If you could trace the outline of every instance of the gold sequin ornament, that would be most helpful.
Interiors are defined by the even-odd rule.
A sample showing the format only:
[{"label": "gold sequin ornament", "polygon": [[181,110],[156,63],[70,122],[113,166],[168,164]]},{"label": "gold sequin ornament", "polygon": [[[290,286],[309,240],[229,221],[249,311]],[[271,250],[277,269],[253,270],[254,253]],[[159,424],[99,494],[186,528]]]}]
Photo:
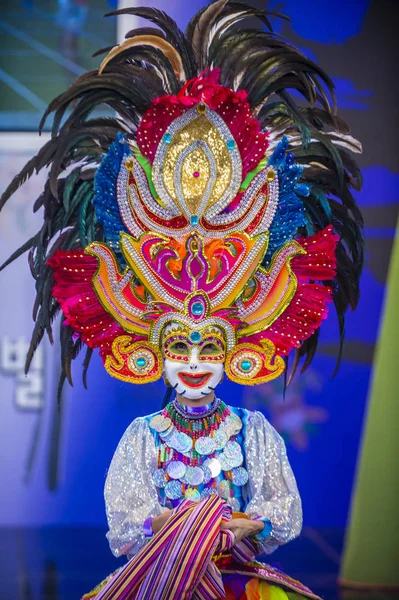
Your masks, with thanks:
[{"label": "gold sequin ornament", "polygon": [[[204,146],[210,148],[216,167],[216,178],[208,200],[208,206],[214,204],[225,192],[230,182],[232,170],[229,151],[218,130],[207,118],[204,113],[199,115],[174,134],[173,138],[166,152],[163,170],[163,179],[166,190],[176,203],[179,204],[179,196],[176,183],[180,184],[185,203],[191,214],[198,214],[199,208],[211,175],[210,161]],[[181,168],[180,178],[176,178],[176,172]],[[185,206],[180,205],[180,209],[185,213]],[[197,147],[192,147],[194,142],[198,142]]]}]

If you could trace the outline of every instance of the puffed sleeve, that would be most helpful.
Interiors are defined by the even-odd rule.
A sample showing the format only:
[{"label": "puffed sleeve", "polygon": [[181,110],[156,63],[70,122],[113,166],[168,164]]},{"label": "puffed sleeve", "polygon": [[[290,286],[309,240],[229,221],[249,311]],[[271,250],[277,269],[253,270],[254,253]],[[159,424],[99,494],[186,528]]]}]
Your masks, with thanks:
[{"label": "puffed sleeve", "polygon": [[246,512],[251,518],[257,515],[270,519],[273,528],[270,536],[264,540],[259,541],[262,552],[270,554],[278,547],[292,540],[300,534],[302,527],[302,510],[301,501],[295,479],[287,457],[284,441],[281,437],[261,413],[257,411],[250,414],[248,419],[245,440],[245,449],[249,482],[249,502],[246,508]]},{"label": "puffed sleeve", "polygon": [[116,556],[126,554],[130,557],[136,554],[148,539],[143,534],[143,524],[147,517],[160,515],[164,509],[160,506],[156,488],[151,479],[151,475],[157,467],[157,454],[153,438],[145,418],[136,418],[128,428],[121,439],[113,457],[106,480],[104,493],[107,517],[109,529],[107,536],[112,553]]}]

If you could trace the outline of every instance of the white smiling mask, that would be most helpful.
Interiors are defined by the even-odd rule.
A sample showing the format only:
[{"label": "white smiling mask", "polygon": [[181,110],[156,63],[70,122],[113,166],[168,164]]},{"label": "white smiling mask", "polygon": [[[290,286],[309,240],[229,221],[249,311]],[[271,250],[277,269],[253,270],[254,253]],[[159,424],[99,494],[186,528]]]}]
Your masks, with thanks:
[{"label": "white smiling mask", "polygon": [[224,372],[225,346],[222,332],[214,327],[211,331],[203,331],[198,339],[198,333],[196,337],[183,330],[181,324],[173,323],[166,327],[163,336],[164,374],[169,383],[177,393],[190,400],[199,400],[214,390],[221,380]]}]

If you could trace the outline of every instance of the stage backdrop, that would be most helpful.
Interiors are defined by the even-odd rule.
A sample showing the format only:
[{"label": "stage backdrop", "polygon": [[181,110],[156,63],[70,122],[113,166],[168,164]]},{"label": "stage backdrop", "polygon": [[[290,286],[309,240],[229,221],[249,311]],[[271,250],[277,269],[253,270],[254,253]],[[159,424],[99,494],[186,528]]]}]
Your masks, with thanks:
[{"label": "stage backdrop", "polygon": [[[398,168],[394,141],[397,92],[394,88],[395,3],[387,0],[344,0],[329,2],[279,0],[268,3],[291,16],[291,23],[283,25],[275,18],[275,27],[322,65],[333,76],[342,113],[353,125],[353,134],[363,141],[364,191],[357,196],[366,220],[366,266],[362,280],[362,297],[358,311],[347,319],[345,351],[341,368],[336,378],[331,381],[338,345],[337,326],[333,315],[323,329],[319,355],[305,375],[295,379],[284,400],[278,382],[246,389],[225,381],[217,392],[225,401],[263,411],[286,440],[290,459],[297,477],[304,504],[305,525],[342,528],[346,520],[372,361],[397,213]],[[164,391],[161,384],[136,387],[113,380],[105,373],[98,358],[94,359],[88,374],[89,391],[83,390],[79,360],[74,371],[74,388],[66,386],[60,410],[55,401],[58,374],[58,348],[45,343],[38,353],[27,378],[23,373],[24,357],[33,324],[31,317],[34,286],[25,256],[0,275],[1,288],[0,303],[0,476],[3,492],[0,496],[0,525],[105,525],[103,487],[108,466],[123,431],[134,418],[158,410]],[[43,185],[43,175],[39,175],[23,187],[0,215],[0,259],[4,258],[26,238],[37,231],[40,215],[32,217],[31,208]],[[30,137],[1,139],[0,188],[4,186],[33,153]],[[3,15],[8,34],[19,38],[18,51],[43,51],[42,45],[35,43],[35,32],[16,10]],[[192,12],[205,4],[200,0],[167,2],[154,1],[149,4],[168,9],[183,28]],[[80,25],[80,44],[96,36],[95,24],[99,14],[90,10]],[[32,10],[43,10],[47,19],[59,26],[51,3],[35,2]],[[119,31],[127,31],[136,24],[132,17],[118,24]],[[3,85],[13,85],[14,93],[26,93],[16,83],[3,75]],[[29,72],[30,79],[47,74]],[[35,96],[40,97],[42,87],[36,86]],[[264,9],[265,3],[259,0],[256,4]],[[68,70],[72,65],[63,63],[62,68]],[[26,91],[29,81],[27,77],[23,82]],[[7,129],[7,118],[1,125]]]}]

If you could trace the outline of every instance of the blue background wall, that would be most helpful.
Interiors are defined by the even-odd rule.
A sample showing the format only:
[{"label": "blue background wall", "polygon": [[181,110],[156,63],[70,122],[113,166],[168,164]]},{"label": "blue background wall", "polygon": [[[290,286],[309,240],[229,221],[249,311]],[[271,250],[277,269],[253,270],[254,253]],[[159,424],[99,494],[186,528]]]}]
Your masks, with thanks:
[{"label": "blue background wall", "polygon": [[[375,343],[377,336],[387,268],[397,215],[398,168],[394,143],[397,95],[393,87],[394,2],[359,0],[329,2],[307,1],[271,1],[268,6],[290,15],[292,22],[282,26],[276,21],[277,29],[320,63],[333,77],[337,87],[338,102],[344,116],[353,126],[353,134],[363,141],[364,191],[357,196],[366,220],[366,266],[362,280],[362,297],[358,311],[347,319],[347,340],[342,366],[336,378],[331,381],[338,344],[337,326],[333,315],[324,327],[318,355],[307,374],[295,379],[284,400],[278,383],[246,390],[225,380],[218,393],[226,402],[263,410],[286,439],[290,458],[303,499],[306,525],[329,527],[345,527]],[[61,413],[54,404],[57,370],[56,351],[46,344],[43,369],[44,393],[40,395],[40,407],[22,410],[16,406],[14,398],[19,378],[5,369],[1,376],[0,477],[9,493],[0,495],[0,525],[106,525],[102,493],[107,468],[123,431],[134,418],[157,410],[162,402],[163,385],[155,384],[140,388],[117,382],[106,375],[97,357],[89,370],[89,391],[81,386],[79,368],[75,368],[75,387],[65,388]],[[3,293],[0,300],[1,344],[6,339],[29,338],[31,325],[30,315],[33,287],[25,260],[21,259],[6,272],[0,275]],[[7,207],[0,223],[0,250],[2,259],[32,227],[29,215],[31,201],[42,183],[38,180],[20,194],[14,207]],[[24,159],[19,149],[12,153],[2,146],[0,182],[3,186]],[[204,2],[175,0],[166,7],[182,26]],[[91,14],[98,17],[89,3],[88,21],[82,24],[81,44],[86,43],[88,32],[94,35]],[[4,21],[22,26],[14,12],[4,13]],[[165,8],[167,3],[158,2],[158,7]],[[264,8],[265,3],[258,0],[257,5]]]}]

